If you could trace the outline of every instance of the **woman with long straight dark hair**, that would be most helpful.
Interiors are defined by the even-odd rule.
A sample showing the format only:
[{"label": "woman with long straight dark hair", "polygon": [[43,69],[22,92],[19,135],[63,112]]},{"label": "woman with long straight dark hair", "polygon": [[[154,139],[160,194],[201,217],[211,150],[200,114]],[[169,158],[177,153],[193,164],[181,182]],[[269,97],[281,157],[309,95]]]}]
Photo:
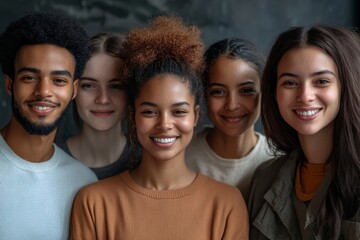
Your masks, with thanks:
[{"label": "woman with long straight dark hair", "polygon": [[260,165],[254,176],[248,207],[252,224],[250,238],[255,239],[321,239],[360,239],[360,213],[359,209],[360,189],[360,94],[360,41],[357,34],[347,29],[327,26],[294,27],[279,35],[271,50],[264,72],[261,89],[262,95],[261,108],[265,134],[275,150],[283,152],[285,155]]}]

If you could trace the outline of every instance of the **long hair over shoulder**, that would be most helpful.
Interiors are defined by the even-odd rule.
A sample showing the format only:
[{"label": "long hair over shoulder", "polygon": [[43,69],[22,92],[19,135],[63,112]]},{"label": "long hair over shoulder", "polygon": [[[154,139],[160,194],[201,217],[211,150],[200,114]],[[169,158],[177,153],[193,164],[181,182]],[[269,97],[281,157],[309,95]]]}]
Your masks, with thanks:
[{"label": "long hair over shoulder", "polygon": [[324,239],[336,239],[340,238],[341,220],[354,216],[359,208],[360,190],[360,96],[360,43],[359,36],[349,29],[319,25],[310,27],[298,27],[292,28],[280,34],[271,49],[264,71],[261,89],[262,93],[261,107],[262,111],[261,115],[263,122],[264,131],[275,150],[280,151],[288,155],[293,150],[299,148],[300,144],[297,132],[289,125],[281,117],[275,97],[276,93],[277,67],[283,55],[290,49],[311,46],[317,47],[325,51],[333,60],[337,66],[341,88],[341,95],[339,112],[334,121],[334,128],[333,149],[328,160],[331,165],[332,179],[323,202],[312,227]]}]

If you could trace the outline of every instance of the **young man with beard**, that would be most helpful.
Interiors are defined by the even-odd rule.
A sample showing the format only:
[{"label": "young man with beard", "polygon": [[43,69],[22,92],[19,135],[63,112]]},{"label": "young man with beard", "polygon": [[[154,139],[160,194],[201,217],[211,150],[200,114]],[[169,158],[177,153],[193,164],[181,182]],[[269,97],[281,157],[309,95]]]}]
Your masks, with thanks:
[{"label": "young man with beard", "polygon": [[0,59],[6,90],[11,97],[13,114],[9,123],[1,130],[0,145],[0,239],[68,239],[69,216],[74,196],[81,187],[97,180],[89,168],[69,156],[53,143],[57,128],[62,121],[72,99],[76,96],[79,77],[89,56],[87,47],[88,37],[84,29],[73,19],[58,14],[33,12],[11,23],[0,37]]}]

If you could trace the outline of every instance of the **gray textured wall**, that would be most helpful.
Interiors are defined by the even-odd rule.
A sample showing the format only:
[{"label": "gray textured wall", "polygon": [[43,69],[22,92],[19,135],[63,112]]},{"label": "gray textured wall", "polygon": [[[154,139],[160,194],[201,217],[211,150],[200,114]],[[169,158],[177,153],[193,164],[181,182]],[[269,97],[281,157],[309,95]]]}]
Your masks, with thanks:
[{"label": "gray textured wall", "polygon": [[[124,32],[133,27],[141,26],[154,14],[163,11],[168,11],[178,14],[187,20],[199,26],[202,32],[203,38],[207,46],[213,42],[228,37],[241,37],[254,42],[266,54],[276,35],[282,31],[292,26],[315,24],[328,24],[347,27],[352,27],[356,25],[356,18],[359,14],[357,0],[321,0],[315,1],[307,0],[189,0],[47,0],[14,0],[0,2],[0,31],[3,31],[9,22],[17,18],[27,11],[36,10],[56,10],[75,17],[80,20],[90,35],[102,31],[109,31]],[[9,99],[4,90],[2,78],[0,78],[0,128],[9,120],[10,114]]]}]

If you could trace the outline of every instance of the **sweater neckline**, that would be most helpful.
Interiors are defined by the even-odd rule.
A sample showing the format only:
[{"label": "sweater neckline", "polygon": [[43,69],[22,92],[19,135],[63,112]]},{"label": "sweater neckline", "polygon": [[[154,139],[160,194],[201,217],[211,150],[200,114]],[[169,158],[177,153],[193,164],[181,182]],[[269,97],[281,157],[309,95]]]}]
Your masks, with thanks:
[{"label": "sweater neckline", "polygon": [[158,190],[148,189],[141,186],[136,183],[132,178],[129,171],[126,171],[122,174],[121,175],[123,180],[128,187],[134,191],[140,194],[150,198],[157,199],[175,199],[184,197],[189,195],[196,191],[205,183],[207,179],[204,175],[198,174],[193,182],[189,185],[185,187],[180,189],[168,190]]},{"label": "sweater neckline", "polygon": [[44,172],[54,168],[58,165],[61,159],[59,155],[59,150],[55,144],[53,144],[54,150],[53,156],[48,160],[43,162],[36,163],[28,161],[20,157],[11,149],[2,136],[0,136],[0,152],[2,152],[7,160],[13,164],[20,169],[32,172]]}]

